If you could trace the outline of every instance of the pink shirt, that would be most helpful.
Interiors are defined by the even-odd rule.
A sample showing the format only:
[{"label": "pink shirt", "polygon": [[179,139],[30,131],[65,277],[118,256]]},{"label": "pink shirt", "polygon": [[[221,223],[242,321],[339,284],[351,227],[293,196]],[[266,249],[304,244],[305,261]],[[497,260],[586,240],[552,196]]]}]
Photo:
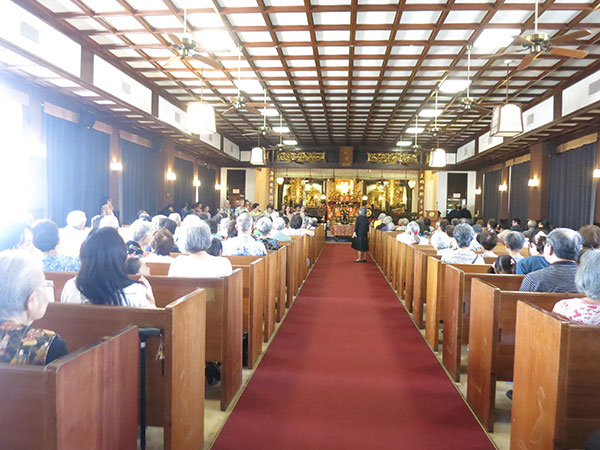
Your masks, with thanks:
[{"label": "pink shirt", "polygon": [[587,325],[600,326],[600,303],[590,301],[583,298],[574,298],[562,300],[555,304],[553,308],[553,312],[561,315],[575,323],[583,325]]}]

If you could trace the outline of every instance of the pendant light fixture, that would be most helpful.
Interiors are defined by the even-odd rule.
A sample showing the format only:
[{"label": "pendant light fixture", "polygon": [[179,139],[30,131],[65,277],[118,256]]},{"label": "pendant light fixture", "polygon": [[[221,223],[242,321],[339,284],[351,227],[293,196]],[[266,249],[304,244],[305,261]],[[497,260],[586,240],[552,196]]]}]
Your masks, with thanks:
[{"label": "pendant light fixture", "polygon": [[216,125],[214,108],[210,104],[203,102],[203,93],[204,81],[203,70],[202,68],[201,77],[201,97],[199,102],[189,103],[187,110],[187,125],[188,129],[191,133],[199,135],[214,134],[216,133]]},{"label": "pendant light fixture", "polygon": [[[437,133],[437,148],[431,153],[430,162],[430,167],[434,167],[439,168],[446,166],[446,151],[439,146],[439,130]],[[438,106],[438,91],[435,91],[435,109],[437,112]],[[437,124],[437,114],[434,120],[434,126],[436,130],[438,129]]]},{"label": "pendant light fixture", "polygon": [[523,132],[523,124],[521,107],[515,104],[508,103],[509,79],[509,68],[510,61],[506,62],[507,69],[505,104],[496,106],[493,111],[490,127],[490,137],[513,137]]}]

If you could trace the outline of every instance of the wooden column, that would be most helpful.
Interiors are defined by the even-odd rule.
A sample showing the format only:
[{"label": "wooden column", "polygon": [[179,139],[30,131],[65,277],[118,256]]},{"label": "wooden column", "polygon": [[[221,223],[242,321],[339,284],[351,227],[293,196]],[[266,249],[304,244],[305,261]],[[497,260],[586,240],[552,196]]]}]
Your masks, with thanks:
[{"label": "wooden column", "polygon": [[508,207],[508,203],[509,193],[508,189],[509,181],[509,167],[505,166],[502,170],[502,175],[501,184],[506,184],[508,190],[500,192],[501,198],[501,210],[500,219],[509,219],[508,214],[509,214]]},{"label": "wooden column", "polygon": [[535,220],[547,219],[547,204],[548,174],[548,156],[542,143],[532,145],[530,155],[530,178],[537,178],[539,181],[539,187],[529,187],[529,218]]},{"label": "wooden column", "polygon": [[475,196],[475,207],[474,216],[480,216],[482,211],[482,207],[483,195],[482,196],[483,188],[483,171],[477,171],[476,176],[476,184],[475,188],[480,190],[480,194]]},{"label": "wooden column", "polygon": [[175,147],[173,141],[168,139],[164,139],[160,150],[157,171],[157,203],[157,210],[174,201],[174,182],[166,179],[167,172],[170,170],[174,172]]}]

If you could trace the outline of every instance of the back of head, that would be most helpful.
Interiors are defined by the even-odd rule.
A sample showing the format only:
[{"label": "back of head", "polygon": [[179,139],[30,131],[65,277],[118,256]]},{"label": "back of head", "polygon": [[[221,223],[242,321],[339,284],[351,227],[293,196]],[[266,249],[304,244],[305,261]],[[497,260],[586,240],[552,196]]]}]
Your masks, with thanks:
[{"label": "back of head", "polygon": [[509,255],[500,255],[494,263],[494,268],[497,274],[514,274],[516,269],[516,261]]},{"label": "back of head", "polygon": [[600,248],[600,227],[593,225],[585,225],[578,230],[582,238],[582,247],[590,249],[596,249]]},{"label": "back of head", "polygon": [[475,236],[475,234],[470,224],[464,223],[460,223],[454,227],[453,234],[459,248],[469,247],[471,242]]},{"label": "back of head", "polygon": [[514,222],[518,225],[521,225],[521,219],[517,217],[513,218],[512,217],[512,222]]},{"label": "back of head", "polygon": [[534,220],[529,220],[528,219],[527,224],[528,229],[535,228],[537,226],[537,222]]},{"label": "back of head", "polygon": [[251,232],[253,223],[252,216],[248,213],[241,213],[237,218],[236,222],[236,226],[239,232],[243,233],[247,233]]},{"label": "back of head", "polygon": [[446,228],[446,234],[451,238],[453,238],[454,234],[454,226],[452,225],[448,225]]},{"label": "back of head", "polygon": [[165,228],[162,228],[155,232],[152,238],[150,245],[154,253],[158,254],[156,255],[168,256],[175,246],[173,236],[169,230]]},{"label": "back of head", "polygon": [[211,234],[208,225],[203,221],[198,224],[188,228],[186,233],[184,245],[186,251],[190,253],[196,253],[207,250],[210,246],[211,242]]},{"label": "back of head", "polygon": [[151,221],[153,228],[154,231],[158,230],[160,228],[160,224],[161,224],[163,220],[167,218],[165,215],[159,214],[155,216],[153,216]]},{"label": "back of head", "polygon": [[193,214],[188,214],[184,219],[182,223],[182,226],[186,227],[194,225],[196,225],[201,222],[201,220],[197,215]]},{"label": "back of head", "polygon": [[588,250],[581,256],[581,260],[575,278],[575,282],[578,292],[582,292],[589,298],[596,300],[600,300],[600,273],[597,268],[600,267],[600,251],[596,250]]},{"label": "back of head", "polygon": [[483,229],[481,225],[479,224],[476,224],[472,225],[474,232],[477,234],[481,233]]},{"label": "back of head", "polygon": [[535,247],[537,253],[541,255],[543,254],[547,238],[546,234],[540,231],[538,233],[530,235],[529,239],[529,243]]},{"label": "back of head", "polygon": [[7,250],[0,252],[0,320],[12,318],[20,316],[25,309],[27,300],[36,289],[43,285],[44,277],[41,261],[33,256],[28,252],[19,250]]},{"label": "back of head", "polygon": [[515,231],[509,231],[504,237],[504,241],[507,247],[512,251],[520,251],[525,243],[525,239],[522,233]]},{"label": "back of head", "polygon": [[274,219],[273,224],[273,228],[277,231],[283,230],[285,227],[285,222],[283,218],[282,217],[278,217]]},{"label": "back of head", "polygon": [[172,213],[170,214],[169,214],[168,218],[176,223],[176,225],[179,225],[181,222],[181,215],[178,213]]},{"label": "back of head", "polygon": [[407,218],[400,218],[398,222],[400,226],[405,227],[408,225],[409,221]]},{"label": "back of head", "polygon": [[211,242],[211,243],[207,251],[208,254],[214,256],[221,256],[222,250],[222,243],[219,239],[213,238],[212,237]]},{"label": "back of head", "polygon": [[170,219],[167,218],[160,222],[160,228],[165,228],[171,232],[171,234],[174,234],[177,228],[177,223],[174,221]]},{"label": "back of head", "polygon": [[59,240],[59,231],[57,225],[50,220],[43,219],[37,221],[32,224],[33,238],[33,242],[34,246],[43,252],[46,252],[54,250],[58,244]]},{"label": "back of head", "polygon": [[441,231],[445,232],[447,227],[449,226],[449,222],[447,220],[443,219],[438,222]]},{"label": "back of head", "polygon": [[378,220],[382,221],[383,219],[386,215],[386,214],[382,212],[382,214],[381,212],[378,216]]},{"label": "back of head", "polygon": [[393,231],[395,230],[395,226],[394,226],[393,222],[389,222],[386,226],[386,231]]},{"label": "back of head", "polygon": [[237,236],[238,235],[236,225],[236,220],[234,219],[229,222],[227,233],[228,238],[232,238]]},{"label": "back of head", "polygon": [[138,219],[132,223],[130,227],[131,233],[131,239],[134,241],[139,242],[143,241],[146,237],[150,237],[152,234],[152,224],[142,219]]},{"label": "back of head", "polygon": [[419,224],[417,222],[413,221],[411,222],[409,222],[406,227],[406,233],[413,234],[411,235],[419,234],[420,230]]},{"label": "back of head", "polygon": [[207,221],[207,223],[211,232],[211,234],[216,234],[218,231],[218,222],[215,220],[211,219]]},{"label": "back of head", "polygon": [[115,230],[119,228],[119,222],[116,216],[112,215],[108,215],[101,218],[99,226],[99,228],[105,228],[107,227],[115,229]]},{"label": "back of head", "polygon": [[75,210],[68,213],[66,220],[67,226],[80,229],[84,229],[87,219],[85,212],[79,210]]},{"label": "back of head", "polygon": [[451,219],[451,225],[454,226],[458,225],[459,224],[459,220],[458,218],[455,218]]},{"label": "back of head", "polygon": [[383,219],[383,223],[386,225],[387,225],[393,222],[393,220],[391,216],[387,216]]},{"label": "back of head", "polygon": [[487,223],[488,228],[492,230],[495,230],[497,227],[497,221],[494,219],[489,219]]},{"label": "back of head", "polygon": [[490,251],[494,249],[498,242],[498,236],[494,231],[484,230],[478,235],[478,240],[481,245],[485,250]]},{"label": "back of head", "polygon": [[100,226],[100,224],[102,217],[101,215],[95,215],[91,220],[91,225],[92,229],[98,229]]},{"label": "back of head", "polygon": [[256,224],[256,228],[259,232],[262,237],[264,237],[268,236],[271,231],[273,226],[272,221],[268,218],[264,217],[260,219],[259,219],[257,223]]},{"label": "back of head", "polygon": [[580,234],[576,231],[566,228],[555,228],[547,237],[547,242],[553,249],[555,254],[558,258],[575,261],[577,260],[581,247],[582,240]]},{"label": "back of head", "polygon": [[367,208],[365,206],[361,206],[359,210],[359,215],[364,216],[366,216],[367,212]]},{"label": "back of head", "polygon": [[303,221],[302,216],[298,214],[294,214],[290,220],[290,228],[293,229],[300,229],[302,226]]},{"label": "back of head", "polygon": [[22,244],[25,238],[25,231],[28,227],[24,223],[20,222],[5,222],[0,224],[0,251],[5,250],[11,249],[15,249],[21,244]]},{"label": "back of head", "polygon": [[77,288],[94,304],[124,305],[124,295],[122,290],[134,282],[128,278],[126,270],[127,249],[125,243],[115,228],[106,227],[97,230],[89,234],[87,238],[83,243],[81,249],[81,267],[76,279]]}]

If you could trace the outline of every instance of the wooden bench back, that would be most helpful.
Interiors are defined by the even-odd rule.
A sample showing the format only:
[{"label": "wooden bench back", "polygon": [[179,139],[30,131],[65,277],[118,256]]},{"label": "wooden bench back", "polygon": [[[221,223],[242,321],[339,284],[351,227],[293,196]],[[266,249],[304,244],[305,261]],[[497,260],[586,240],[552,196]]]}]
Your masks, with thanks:
[{"label": "wooden bench back", "polygon": [[511,449],[552,449],[583,448],[586,440],[592,433],[600,429],[600,333],[600,327],[576,325],[565,321],[538,307],[520,301],[517,306],[517,316],[514,379],[515,383],[512,410]]},{"label": "wooden bench back", "polygon": [[[70,344],[71,353],[45,366],[28,366],[0,364],[0,396],[2,403],[0,414],[2,448],[17,450],[43,449],[47,450],[114,449],[136,448],[137,440],[139,368],[139,340],[137,327],[126,327],[104,340],[82,348]],[[62,335],[62,329],[55,329]]]},{"label": "wooden bench back", "polygon": [[431,257],[437,258],[437,251],[433,248],[424,248],[427,246],[417,246],[414,252],[413,291],[413,320],[418,328],[423,328],[424,324],[423,318],[424,308],[427,298],[427,292],[428,288],[427,281],[427,266],[428,258]]},{"label": "wooden bench back", "polygon": [[49,304],[45,317],[34,323],[35,327],[56,330],[72,349],[90,345],[106,336],[112,335],[124,327],[130,325],[158,328],[164,331],[164,374],[161,362],[155,360],[160,340],[152,337],[148,342],[146,352],[147,396],[146,416],[148,425],[165,427],[165,440],[172,448],[191,449],[200,447],[203,441],[204,403],[205,323],[206,293],[198,288],[162,308],[137,308],[55,303]]},{"label": "wooden bench back", "polygon": [[428,250],[432,251],[436,249],[429,245],[413,245],[405,244],[404,264],[405,268],[404,275],[405,291],[405,303],[409,311],[413,313],[413,303],[415,291],[414,277],[415,273],[415,251],[420,250]]}]

